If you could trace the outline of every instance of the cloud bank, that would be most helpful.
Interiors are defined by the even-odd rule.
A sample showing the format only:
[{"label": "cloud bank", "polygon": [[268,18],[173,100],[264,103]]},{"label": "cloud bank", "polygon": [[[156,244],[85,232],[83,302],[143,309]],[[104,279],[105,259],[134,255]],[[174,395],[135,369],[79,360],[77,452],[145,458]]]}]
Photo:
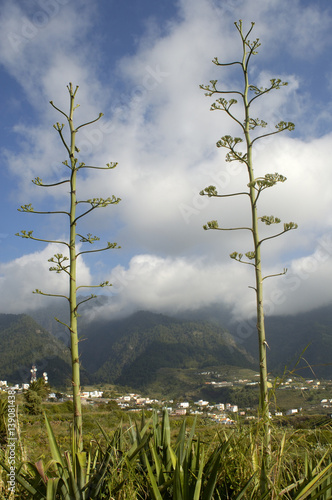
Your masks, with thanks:
[{"label": "cloud bank", "polygon": [[[225,163],[223,151],[216,148],[215,143],[225,134],[237,135],[240,130],[221,112],[209,112],[211,102],[197,86],[217,78],[228,90],[239,84],[239,74],[212,66],[211,61],[215,56],[231,61],[240,57],[241,46],[233,22],[240,17],[248,28],[254,11],[256,24],[253,36],[261,37],[262,45],[252,67],[252,79],[265,86],[273,76],[279,76],[290,84],[259,101],[253,112],[268,122],[271,128],[282,119],[296,122],[296,133],[282,135],[258,142],[255,151],[256,176],[277,172],[287,176],[287,182],[270,190],[261,201],[261,214],[274,214],[285,222],[296,221],[300,229],[266,243],[263,255],[264,274],[277,273],[288,267],[288,275],[266,281],[267,314],[282,314],[303,311],[331,301],[330,282],[331,256],[328,250],[319,261],[320,242],[331,234],[331,181],[330,154],[331,132],[318,133],[320,120],[325,116],[321,108],[308,120],[312,107],[307,101],[309,91],[293,65],[306,65],[304,54],[312,61],[328,48],[328,37],[323,36],[331,27],[330,13],[312,5],[304,7],[301,2],[255,1],[178,1],[178,16],[169,19],[162,30],[150,20],[134,52],[122,54],[112,66],[115,81],[102,79],[103,73],[109,74],[108,61],[98,57],[101,40],[96,37],[89,41],[100,11],[83,0],[79,10],[74,2],[54,1],[54,10],[42,18],[43,8],[37,5],[28,11],[18,4],[5,3],[3,13],[4,30],[0,33],[0,63],[20,86],[34,112],[33,123],[18,118],[12,132],[20,141],[20,149],[4,151],[10,173],[19,181],[11,194],[24,203],[33,199],[42,207],[64,204],[66,192],[41,194],[29,181],[36,176],[55,179],[64,156],[51,124],[60,119],[47,103],[50,99],[63,110],[69,105],[65,87],[69,81],[79,84],[77,120],[81,123],[104,113],[104,119],[78,135],[78,143],[85,161],[98,165],[117,160],[120,166],[110,172],[91,171],[79,182],[78,193],[82,198],[115,194],[123,199],[119,206],[95,212],[83,225],[82,231],[97,230],[106,240],[117,241],[123,248],[116,256],[100,255],[82,263],[81,272],[88,282],[109,279],[113,284],[110,305],[105,313],[116,317],[140,308],[171,313],[219,302],[229,306],[235,317],[250,316],[254,311],[254,292],[247,288],[254,280],[249,268],[229,260],[232,251],[246,252],[251,249],[251,240],[242,232],[223,233],[201,230],[208,220],[217,219],[222,227],[242,226],[251,221],[247,201],[237,197],[223,200],[209,199],[198,194],[205,186],[214,185],[225,194],[243,190],[248,182],[243,168]],[[29,255],[28,245],[22,257],[1,265],[0,290],[6,297],[2,304],[2,312],[20,312],[36,305],[36,296],[31,296],[31,289],[46,286],[55,290],[65,290],[66,284],[57,284],[44,263],[49,247]],[[63,231],[59,222],[48,229],[43,221],[36,230]]]}]

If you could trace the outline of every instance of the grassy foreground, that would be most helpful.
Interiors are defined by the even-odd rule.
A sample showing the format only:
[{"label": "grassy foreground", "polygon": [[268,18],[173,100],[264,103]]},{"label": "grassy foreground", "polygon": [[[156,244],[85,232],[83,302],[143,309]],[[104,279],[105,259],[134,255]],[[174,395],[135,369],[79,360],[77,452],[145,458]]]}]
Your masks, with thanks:
[{"label": "grassy foreground", "polygon": [[[0,477],[0,498],[37,499],[115,499],[119,500],[144,499],[206,500],[211,499],[261,499],[259,486],[262,424],[258,422],[247,424],[239,421],[233,428],[226,428],[205,419],[183,418],[169,418],[168,413],[130,414],[114,409],[91,409],[84,414],[85,437],[83,454],[72,455],[70,434],[71,408],[65,403],[48,412],[48,420],[41,416],[27,417],[22,421],[20,439],[16,447],[17,467],[15,497],[7,488],[8,448],[2,446]],[[288,425],[272,424],[272,441],[271,468],[268,498],[302,499],[306,498],[326,500],[332,497],[332,472],[331,449],[332,439],[329,421],[320,420],[320,426],[310,429],[295,429]]]}]

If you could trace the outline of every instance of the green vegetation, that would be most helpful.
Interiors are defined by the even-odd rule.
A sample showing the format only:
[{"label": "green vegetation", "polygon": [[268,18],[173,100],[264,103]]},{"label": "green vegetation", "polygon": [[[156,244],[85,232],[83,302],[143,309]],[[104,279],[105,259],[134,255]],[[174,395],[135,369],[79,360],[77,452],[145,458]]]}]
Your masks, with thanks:
[{"label": "green vegetation", "polygon": [[[70,443],[67,429],[71,408],[62,403],[58,405],[46,405],[48,418],[27,416],[23,427],[28,426],[29,434],[23,431],[24,439],[29,448],[37,441],[33,454],[27,454],[27,467],[22,468],[18,477],[16,499],[85,499],[98,498],[161,500],[181,499],[218,500],[252,499],[256,500],[284,498],[302,500],[309,497],[324,500],[331,498],[331,432],[326,420],[315,418],[300,423],[299,419],[289,419],[286,428],[271,424],[271,464],[272,474],[268,487],[268,496],[262,497],[260,493],[259,472],[260,468],[258,458],[262,452],[260,436],[263,424],[259,421],[247,424],[239,420],[234,428],[226,429],[203,418],[170,419],[165,411],[162,416],[138,414],[131,414],[131,419],[125,412],[106,412],[102,405],[98,408],[89,408],[84,414],[86,460],[82,454],[75,466],[68,451]],[[0,487],[7,498],[4,486]],[[49,441],[44,438],[48,433]]]},{"label": "green vegetation", "polygon": [[171,369],[200,369],[205,367],[221,365],[233,365],[251,368],[254,367],[254,360],[242,349],[237,346],[230,335],[223,329],[207,322],[191,322],[178,320],[163,315],[144,312],[139,312],[123,320],[108,322],[96,322],[92,331],[89,325],[82,326],[82,333],[86,339],[82,346],[82,362],[89,372],[94,374],[94,380],[122,385],[127,385],[140,390],[148,390],[150,385],[164,368]]},{"label": "green vegetation", "polygon": [[[268,343],[270,347],[267,354],[269,366],[273,373],[282,374],[286,366],[289,371],[294,371],[298,375],[307,378],[313,378],[317,377],[321,378],[330,379],[332,371],[332,366],[329,354],[332,348],[332,307],[329,305],[309,312],[305,312],[295,315],[266,317],[266,323],[269,334]],[[243,346],[251,355],[255,356],[257,348],[255,340],[252,336],[243,342]]]},{"label": "green vegetation", "polygon": [[30,368],[34,363],[43,371],[47,371],[54,386],[66,386],[70,377],[70,355],[67,347],[59,340],[55,338],[30,317],[26,315],[0,314],[0,380],[18,381],[21,383],[28,383],[30,379]]},{"label": "green vegetation", "polygon": [[0,397],[0,446],[6,444],[7,440],[7,431],[6,424],[8,405],[6,395],[1,394]]},{"label": "green vegetation", "polygon": [[31,383],[28,390],[24,392],[24,398],[25,400],[24,409],[28,414],[33,415],[37,415],[42,413],[42,406],[41,404],[43,400],[45,400],[50,391],[48,384],[46,384],[43,378],[39,378],[39,379]]},{"label": "green vegetation", "polygon": [[[285,274],[287,271],[265,277],[262,272],[261,248],[263,243],[298,227],[294,222],[284,223],[282,231],[260,238],[259,221],[268,226],[281,223],[280,219],[272,215],[258,215],[258,200],[262,192],[280,182],[284,182],[287,178],[277,173],[272,174],[268,173],[261,177],[255,177],[253,159],[253,146],[256,141],[281,132],[294,129],[294,124],[290,122],[280,122],[275,126],[276,130],[259,135],[256,129],[260,127],[267,128],[267,122],[253,116],[251,112],[253,102],[273,90],[277,90],[288,84],[278,79],[271,79],[267,88],[259,87],[249,82],[249,63],[252,57],[257,54],[257,50],[260,45],[259,40],[250,41],[249,36],[254,26],[253,22],[247,34],[243,33],[242,20],[235,25],[240,35],[242,43],[242,60],[229,63],[220,63],[216,57],[212,62],[219,67],[227,67],[239,64],[244,80],[243,90],[217,90],[217,80],[211,80],[209,85],[200,85],[208,97],[219,95],[217,99],[211,106],[211,110],[220,110],[224,112],[238,125],[244,139],[240,137],[223,136],[217,143],[217,148],[221,147],[227,149],[226,162],[240,162],[248,172],[248,181],[244,191],[230,194],[219,194],[215,186],[209,186],[199,193],[206,196],[221,198],[239,196],[249,197],[249,210],[251,214],[251,223],[249,227],[236,227],[230,228],[220,227],[216,220],[208,222],[204,229],[227,231],[241,230],[249,231],[252,237],[253,249],[244,253],[234,252],[229,256],[237,261],[253,267],[255,274],[255,286],[252,286],[256,295],[258,346],[259,350],[260,390],[260,408],[265,427],[262,473],[262,494],[267,490],[267,479],[263,474],[269,470],[270,442],[267,355],[267,347],[265,331],[263,294],[263,281],[268,278]],[[238,113],[231,108],[238,103],[234,96],[239,96],[242,102],[242,119],[238,117]],[[240,145],[244,140],[245,146],[243,152]],[[233,96],[227,101],[223,96]]]}]

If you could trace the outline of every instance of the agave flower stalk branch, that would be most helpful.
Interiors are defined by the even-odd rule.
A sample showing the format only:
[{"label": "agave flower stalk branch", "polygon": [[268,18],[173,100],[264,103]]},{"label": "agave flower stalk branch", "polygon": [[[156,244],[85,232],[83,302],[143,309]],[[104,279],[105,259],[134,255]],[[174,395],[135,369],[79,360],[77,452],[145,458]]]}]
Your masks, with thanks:
[{"label": "agave flower stalk branch", "polygon": [[77,287],[77,290],[83,288],[101,288],[111,286],[113,285],[108,281],[105,281],[97,285],[82,285]]},{"label": "agave flower stalk branch", "polygon": [[52,187],[60,185],[67,183],[70,183],[70,180],[68,179],[54,183],[48,184],[44,184],[41,178],[37,177],[33,180],[32,179],[33,184],[38,185],[36,186],[47,187]]},{"label": "agave flower stalk branch", "polygon": [[18,210],[19,212],[30,213],[47,215],[58,214],[64,214],[70,216],[70,215],[68,212],[64,211],[38,211],[33,209],[31,205],[25,205],[27,206],[23,206],[19,209]]},{"label": "agave flower stalk branch", "polygon": [[41,291],[42,290],[36,289],[31,293],[33,293],[45,296],[55,297],[64,298],[69,301],[69,297],[66,296],[61,294],[46,293]]},{"label": "agave flower stalk branch", "polygon": [[108,244],[106,247],[98,249],[92,250],[88,250],[77,253],[77,256],[84,254],[100,252],[100,251],[104,251],[109,249],[113,249],[115,248],[120,249],[121,247],[116,244],[118,243],[112,243],[108,242]]},{"label": "agave flower stalk branch", "polygon": [[262,278],[262,282],[263,281],[268,278],[276,277],[284,275],[287,273],[287,269],[284,269],[284,271],[279,273],[268,275],[267,275]]},{"label": "agave flower stalk branch", "polygon": [[117,162],[111,162],[107,164],[106,163],[106,167],[100,167],[96,166],[86,165],[83,163],[82,162],[79,166],[79,169],[84,168],[90,169],[107,170],[115,168],[118,164]]},{"label": "agave flower stalk branch", "polygon": [[15,236],[18,236],[22,238],[30,239],[36,241],[45,242],[47,243],[62,244],[68,247],[69,247],[68,243],[64,241],[58,240],[50,240],[46,239],[38,238],[32,236],[33,232],[34,231],[29,231],[27,232],[23,230],[19,233],[16,233]]}]

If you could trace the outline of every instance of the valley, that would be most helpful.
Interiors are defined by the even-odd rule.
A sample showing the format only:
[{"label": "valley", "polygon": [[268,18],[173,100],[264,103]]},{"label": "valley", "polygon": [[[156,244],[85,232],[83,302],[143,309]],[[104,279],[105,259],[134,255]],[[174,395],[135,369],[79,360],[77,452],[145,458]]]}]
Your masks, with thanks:
[{"label": "valley", "polygon": [[[139,311],[127,317],[111,320],[98,314],[89,322],[90,308],[79,319],[82,386],[104,387],[110,385],[118,388],[123,392],[135,392],[152,397],[215,401],[221,403],[232,393],[232,403],[237,404],[240,395],[254,406],[258,403],[256,391],[258,368],[255,334],[239,343],[229,317],[220,310],[197,311],[191,315],[171,316],[144,311]],[[64,326],[54,320],[55,316],[66,322],[67,307],[57,304],[42,310],[20,315],[0,315],[0,379],[6,380],[11,384],[29,383],[31,365],[36,365],[40,377],[44,371],[48,373],[50,385],[57,389],[64,389],[70,386],[71,368],[68,335]],[[314,393],[311,387],[300,389],[306,380],[329,381],[332,377],[332,365],[330,361],[332,346],[332,308],[328,306],[304,314],[287,317],[266,317],[269,347],[268,360],[271,387],[279,379],[281,384],[288,379],[296,380],[290,390],[298,392],[303,400]],[[98,297],[96,306],[106,306],[108,298]],[[280,385],[277,392],[290,392]],[[241,385],[240,380],[248,381]]]}]

